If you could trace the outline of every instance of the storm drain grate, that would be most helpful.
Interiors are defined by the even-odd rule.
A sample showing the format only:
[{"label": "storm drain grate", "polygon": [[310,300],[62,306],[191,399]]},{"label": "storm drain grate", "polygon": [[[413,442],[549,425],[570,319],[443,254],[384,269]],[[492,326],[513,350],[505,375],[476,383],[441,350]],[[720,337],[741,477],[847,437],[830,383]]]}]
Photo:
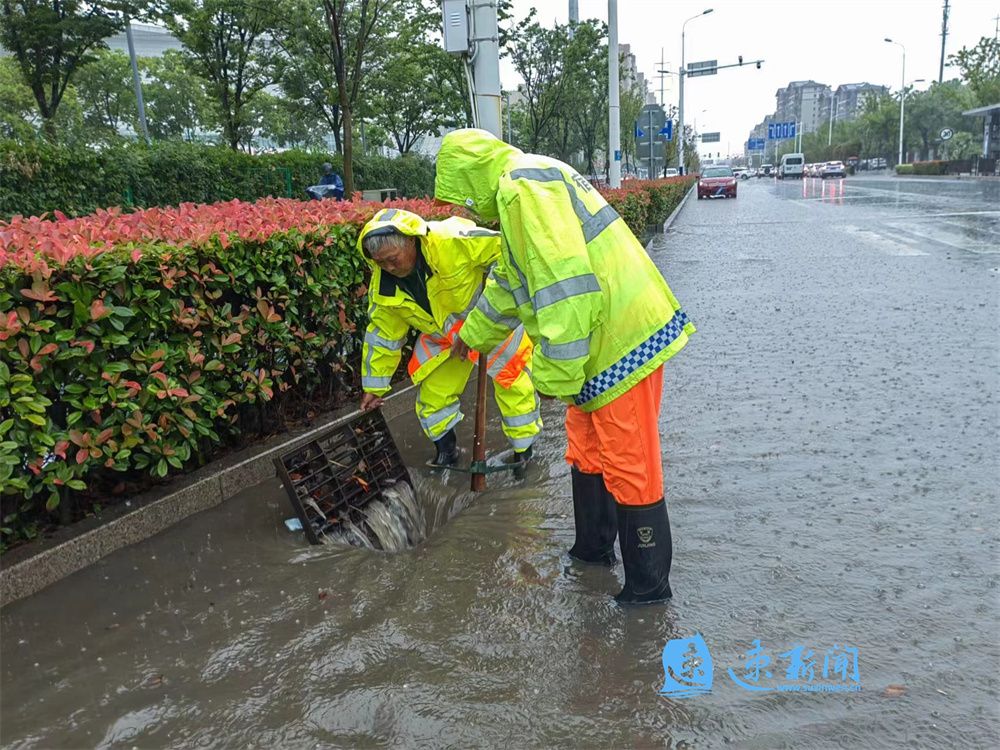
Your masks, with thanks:
[{"label": "storm drain grate", "polygon": [[399,482],[411,483],[407,470],[381,411],[374,410],[349,419],[309,442],[275,459],[275,465],[296,514],[310,543],[321,544],[324,536],[348,525],[364,530],[375,547],[379,545],[368,527],[366,509],[372,501],[382,497],[383,492]]}]

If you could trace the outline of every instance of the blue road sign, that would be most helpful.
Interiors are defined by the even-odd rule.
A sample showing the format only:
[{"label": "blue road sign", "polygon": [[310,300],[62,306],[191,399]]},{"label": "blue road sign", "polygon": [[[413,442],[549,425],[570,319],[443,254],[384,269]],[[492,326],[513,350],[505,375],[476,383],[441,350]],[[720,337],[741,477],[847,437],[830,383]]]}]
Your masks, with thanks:
[{"label": "blue road sign", "polygon": [[635,138],[639,138],[645,135],[645,132],[637,125],[636,124],[635,131]]},{"label": "blue road sign", "polygon": [[666,141],[672,141],[673,120],[667,120],[664,125],[664,127],[659,130],[657,134],[665,136]]},{"label": "blue road sign", "polygon": [[761,138],[750,138],[747,143],[747,151],[761,151],[765,150],[765,139]]},{"label": "blue road sign", "polygon": [[773,123],[769,123],[767,140],[788,139],[796,137],[796,124],[793,120],[792,122]]},{"label": "blue road sign", "polygon": [[620,150],[615,150],[614,153],[614,161],[619,162],[622,160],[622,154]]}]

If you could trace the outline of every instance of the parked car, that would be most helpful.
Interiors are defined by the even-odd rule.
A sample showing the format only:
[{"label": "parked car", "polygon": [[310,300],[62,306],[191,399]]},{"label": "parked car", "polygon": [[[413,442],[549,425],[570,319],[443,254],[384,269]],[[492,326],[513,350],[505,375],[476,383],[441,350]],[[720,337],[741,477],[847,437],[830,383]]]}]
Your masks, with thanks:
[{"label": "parked car", "polygon": [[737,179],[734,175],[732,168],[725,166],[711,166],[703,169],[698,182],[698,198],[721,197],[730,197],[734,199],[737,197]]},{"label": "parked car", "polygon": [[804,155],[801,153],[790,153],[782,155],[778,173],[778,179],[791,178],[803,178]]},{"label": "parked car", "polygon": [[830,177],[837,177],[842,178],[846,177],[846,169],[844,164],[839,161],[831,161],[823,165],[820,176],[824,179]]},{"label": "parked car", "polygon": [[667,168],[665,171],[665,177],[669,178],[670,177],[674,177],[679,176],[679,170],[676,168]]}]

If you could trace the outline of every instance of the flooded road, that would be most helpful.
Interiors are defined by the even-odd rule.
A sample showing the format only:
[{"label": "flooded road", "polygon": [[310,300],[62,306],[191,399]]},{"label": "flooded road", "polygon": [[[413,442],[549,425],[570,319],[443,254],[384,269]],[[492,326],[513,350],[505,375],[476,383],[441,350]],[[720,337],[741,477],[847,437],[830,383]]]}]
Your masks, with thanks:
[{"label": "flooded road", "polygon": [[[664,606],[623,610],[612,602],[623,573],[571,563],[572,509],[559,406],[545,405],[546,429],[525,485],[504,478],[474,498],[463,475],[413,471],[432,532],[421,547],[394,555],[355,549],[311,548],[282,525],[291,512],[279,483],[271,480],[2,611],[0,737],[3,747],[513,747],[990,747],[1000,742],[1000,651],[996,634],[1000,603],[1000,508],[997,491],[1000,283],[998,184],[936,187],[902,181],[848,178],[833,202],[800,182],[742,182],[737,201],[689,201],[670,232],[649,247],[700,332],[667,368],[662,423],[666,487],[674,534],[673,602]],[[861,693],[751,692],[735,684],[726,670],[742,672],[754,640],[772,655],[774,672],[785,672],[779,654],[801,644],[820,656],[837,643],[857,648]],[[716,666],[712,692],[685,700],[660,696],[665,642],[700,632]],[[419,466],[429,453],[409,415],[393,424],[405,456]]]}]

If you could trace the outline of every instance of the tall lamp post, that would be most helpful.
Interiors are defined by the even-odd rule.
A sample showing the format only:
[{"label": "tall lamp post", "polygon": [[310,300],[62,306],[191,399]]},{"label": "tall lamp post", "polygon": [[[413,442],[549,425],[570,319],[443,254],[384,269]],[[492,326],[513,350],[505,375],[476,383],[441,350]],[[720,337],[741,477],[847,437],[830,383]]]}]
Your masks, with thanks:
[{"label": "tall lamp post", "polygon": [[684,158],[684,82],[686,74],[685,65],[686,65],[685,52],[685,28],[687,23],[695,19],[714,12],[712,8],[710,8],[697,15],[691,17],[684,21],[682,25],[682,53],[681,66],[679,72],[679,97],[678,116],[679,124],[678,157],[680,174],[685,174]]},{"label": "tall lamp post", "polygon": [[902,61],[900,105],[900,118],[898,164],[903,164],[904,132],[905,104],[905,63],[906,51],[904,45],[890,38],[885,38],[885,42],[897,45],[902,49]]}]

